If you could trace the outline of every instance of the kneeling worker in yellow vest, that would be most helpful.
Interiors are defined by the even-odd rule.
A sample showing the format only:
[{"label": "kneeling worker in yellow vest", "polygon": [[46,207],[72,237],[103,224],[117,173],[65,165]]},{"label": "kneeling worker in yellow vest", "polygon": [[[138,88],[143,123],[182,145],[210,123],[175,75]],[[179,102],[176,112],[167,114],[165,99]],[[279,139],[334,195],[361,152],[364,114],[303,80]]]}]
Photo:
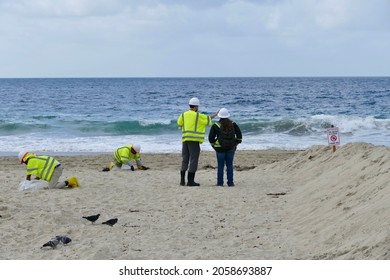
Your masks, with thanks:
[{"label": "kneeling worker in yellow vest", "polygon": [[41,179],[47,181],[49,184],[49,189],[54,188],[60,188],[69,187],[73,188],[79,186],[79,184],[76,177],[71,177],[62,182],[59,182],[59,179],[62,174],[63,170],[62,164],[51,156],[39,155],[25,151],[21,151],[18,156],[21,164],[27,164],[27,173],[26,180],[31,180],[31,175],[36,174],[36,181]]},{"label": "kneeling worker in yellow vest", "polygon": [[148,170],[149,168],[143,165],[140,155],[141,146],[138,144],[130,144],[125,146],[124,146],[117,149],[114,153],[114,162],[111,162],[109,167],[104,168],[103,171],[116,170],[121,169],[123,165],[128,165],[133,172],[135,169],[131,161],[135,160],[138,169],[141,170]]}]

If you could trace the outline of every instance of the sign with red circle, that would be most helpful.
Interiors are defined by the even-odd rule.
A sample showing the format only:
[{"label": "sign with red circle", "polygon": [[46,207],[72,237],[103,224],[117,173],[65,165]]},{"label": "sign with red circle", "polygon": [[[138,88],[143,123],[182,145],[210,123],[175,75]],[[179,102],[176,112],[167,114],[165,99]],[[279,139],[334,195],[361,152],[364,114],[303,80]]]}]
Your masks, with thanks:
[{"label": "sign with red circle", "polygon": [[332,127],[327,129],[328,140],[328,144],[331,145],[340,145],[339,128],[337,127]]}]

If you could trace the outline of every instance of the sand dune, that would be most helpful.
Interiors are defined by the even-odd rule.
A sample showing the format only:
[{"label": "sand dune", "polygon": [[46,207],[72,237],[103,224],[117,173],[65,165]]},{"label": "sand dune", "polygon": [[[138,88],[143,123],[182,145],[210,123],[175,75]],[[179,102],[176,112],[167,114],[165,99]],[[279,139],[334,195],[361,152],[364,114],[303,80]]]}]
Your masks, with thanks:
[{"label": "sand dune", "polygon": [[289,222],[294,229],[296,241],[300,251],[297,255],[307,259],[389,259],[390,242],[390,152],[389,148],[374,146],[362,143],[347,144],[333,153],[329,153],[328,147],[314,147],[298,154],[296,157],[285,162],[277,164],[277,169],[282,171],[283,176],[289,178],[295,184],[288,200],[290,212],[288,216]]},{"label": "sand dune", "polygon": [[[18,191],[19,182],[25,178],[25,166],[18,164],[16,157],[2,157],[0,175],[0,259],[206,259],[274,259],[278,260],[299,259],[389,259],[390,175],[390,149],[363,143],[355,143],[339,147],[334,154],[327,146],[317,146],[301,151],[238,151],[235,160],[235,188],[216,188],[216,161],[214,152],[202,152],[196,179],[202,187],[192,188],[179,186],[179,172],[181,158],[179,154],[142,154],[144,164],[152,169],[145,171],[122,171],[100,172],[111,159],[111,155],[69,156],[57,156],[64,166],[64,178],[75,174],[82,185],[77,189]],[[41,249],[42,245],[56,235],[68,235],[73,241],[67,246],[60,244],[54,249]],[[81,217],[101,213],[99,220],[94,225]],[[100,223],[111,218],[119,218],[118,223],[111,227]]]}]

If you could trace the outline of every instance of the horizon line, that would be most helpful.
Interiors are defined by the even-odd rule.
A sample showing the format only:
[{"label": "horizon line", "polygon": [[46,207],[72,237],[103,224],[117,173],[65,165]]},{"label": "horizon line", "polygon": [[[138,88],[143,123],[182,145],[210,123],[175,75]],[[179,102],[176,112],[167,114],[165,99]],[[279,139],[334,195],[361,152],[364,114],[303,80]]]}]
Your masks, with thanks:
[{"label": "horizon line", "polygon": [[41,76],[33,77],[0,77],[0,79],[195,79],[200,78],[198,79],[215,78],[223,79],[234,78],[389,78],[390,76],[374,75],[366,75],[368,76],[360,75],[339,75],[341,76],[333,75],[325,75],[311,76],[301,75],[303,76],[293,75],[290,76],[286,75],[279,76],[81,76],[77,77],[73,76],[53,77],[39,77]]}]

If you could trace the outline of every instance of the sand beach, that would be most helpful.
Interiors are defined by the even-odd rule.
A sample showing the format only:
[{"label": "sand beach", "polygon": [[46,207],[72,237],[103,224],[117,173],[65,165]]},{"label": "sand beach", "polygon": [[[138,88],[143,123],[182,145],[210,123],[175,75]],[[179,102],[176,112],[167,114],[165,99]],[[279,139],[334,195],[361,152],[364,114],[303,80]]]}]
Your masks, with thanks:
[{"label": "sand beach", "polygon": [[[235,159],[235,188],[216,187],[216,161],[214,152],[202,152],[196,179],[202,186],[193,188],[179,186],[180,154],[142,154],[142,161],[151,169],[144,171],[101,171],[111,160],[111,154],[67,156],[55,156],[64,166],[63,178],[75,175],[82,186],[74,189],[32,190],[18,191],[18,185],[25,177],[25,166],[19,164],[16,157],[1,157],[0,184],[0,259],[5,260],[112,260],[173,260],[267,259],[282,260],[344,259],[353,260],[390,260],[390,148],[363,143],[351,143],[340,147],[333,153],[329,146],[313,146],[302,151],[270,150],[237,151]],[[66,235],[73,240],[67,245],[59,245],[54,249],[41,247],[55,235]],[[81,217],[100,213],[100,218],[93,224]],[[118,218],[118,223],[111,227],[101,223],[111,218]]]}]

